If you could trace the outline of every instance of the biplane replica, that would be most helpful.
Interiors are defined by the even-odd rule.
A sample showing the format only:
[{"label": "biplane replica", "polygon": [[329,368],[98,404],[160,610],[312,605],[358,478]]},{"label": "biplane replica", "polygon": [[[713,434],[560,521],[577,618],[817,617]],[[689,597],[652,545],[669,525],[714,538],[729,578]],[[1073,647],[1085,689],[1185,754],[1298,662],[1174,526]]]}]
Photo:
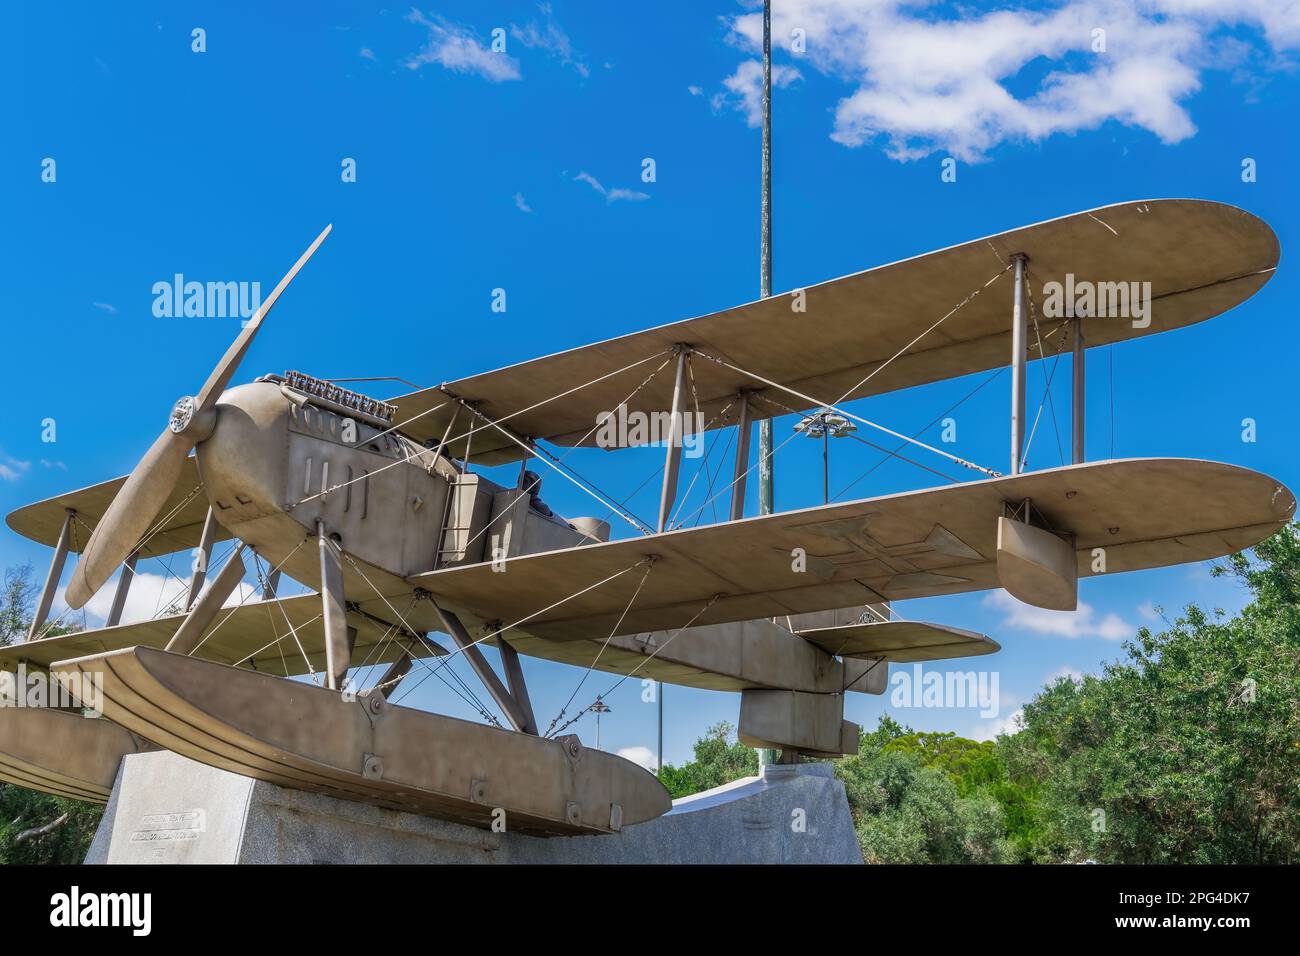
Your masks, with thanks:
[{"label": "biplane replica", "polygon": [[[1162,200],[1117,204],[1032,225],[805,288],[802,314],[784,294],[381,401],[293,371],[231,386],[242,360],[282,293],[330,232],[321,233],[257,311],[195,395],[177,400],[166,427],[129,475],[21,508],[6,518],[12,530],[55,549],[28,641],[0,649],[0,666],[102,681],[102,719],[84,719],[72,708],[0,712],[0,777],[26,787],[104,801],[122,755],[154,747],[275,784],[486,827],[499,807],[514,831],[542,835],[604,834],[666,813],[671,799],[653,773],[537,722],[520,655],[689,686],[740,692],[740,739],[800,755],[854,753],[859,729],[844,719],[845,692],[883,693],[889,663],[972,656],[999,650],[985,635],[896,617],[892,601],[999,588],[1039,608],[1074,609],[1079,578],[1096,573],[1099,548],[1109,574],[1211,559],[1250,547],[1282,527],[1295,512],[1292,492],[1271,477],[1228,464],[1186,459],[1083,460],[1084,349],[1178,329],[1224,313],[1259,290],[1276,269],[1280,246],[1269,226],[1243,210],[1210,201]],[[831,409],[979,472],[971,481],[749,518],[743,514],[753,423],[778,415]],[[1012,370],[1010,469],[1003,475],[891,431],[842,407],[851,400],[1006,366]],[[652,527],[584,485],[547,446],[592,447],[598,425],[617,409],[668,416],[658,525]],[[705,429],[736,429],[729,521],[673,528],[686,411]],[[1073,355],[1073,464],[1024,470],[1026,363]],[[416,667],[436,671],[462,654],[505,719],[477,723],[399,705],[389,696]],[[119,621],[137,559],[191,550],[199,556],[181,613],[124,624]],[[1084,308],[1044,315],[1033,289],[1068,280],[1078,284],[1150,281],[1150,314],[1142,323]],[[79,609],[122,567],[106,627],[46,637],[68,553],[79,554],[64,599]],[[541,501],[539,476],[528,467],[551,469],[594,495],[633,532],[614,539],[604,518],[562,518]],[[258,571],[262,598],[230,605],[251,559]],[[522,464],[514,488],[495,483],[470,467]],[[348,674],[382,663],[388,669],[365,689],[352,688]],[[210,581],[206,562],[223,539],[234,551]],[[282,573],[315,592],[277,597]],[[500,651],[502,676],[480,651],[484,643]]]}]

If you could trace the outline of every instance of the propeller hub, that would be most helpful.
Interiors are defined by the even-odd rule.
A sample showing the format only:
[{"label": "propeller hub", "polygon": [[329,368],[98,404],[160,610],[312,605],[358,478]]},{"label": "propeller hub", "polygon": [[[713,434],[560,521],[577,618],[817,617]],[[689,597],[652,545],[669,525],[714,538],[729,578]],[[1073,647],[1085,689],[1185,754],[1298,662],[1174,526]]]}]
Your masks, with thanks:
[{"label": "propeller hub", "polygon": [[192,420],[196,407],[194,396],[182,396],[173,406],[169,422],[169,428],[173,433],[180,434],[187,428]]},{"label": "propeller hub", "polygon": [[169,430],[176,435],[184,435],[196,443],[208,437],[215,422],[215,412],[211,410],[201,410],[196,397],[187,395],[178,399],[172,408],[168,424]]}]

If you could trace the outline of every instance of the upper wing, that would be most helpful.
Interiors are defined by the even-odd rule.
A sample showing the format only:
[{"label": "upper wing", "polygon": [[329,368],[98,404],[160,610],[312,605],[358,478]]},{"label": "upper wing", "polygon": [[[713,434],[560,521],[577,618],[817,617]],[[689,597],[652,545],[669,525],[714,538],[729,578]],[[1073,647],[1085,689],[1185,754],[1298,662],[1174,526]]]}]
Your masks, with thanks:
[{"label": "upper wing", "polygon": [[[1107,572],[1136,570],[1217,557],[1249,547],[1280,528],[1294,514],[1295,500],[1289,491],[1269,476],[1226,464],[1184,459],[1138,459],[1084,464],[759,517],[561,551],[512,558],[496,563],[439,570],[408,579],[454,610],[508,623],[524,620],[523,631],[556,639],[582,639],[801,613],[860,604],[996,588],[996,524],[1005,503],[1027,500],[1058,529],[1074,533],[1080,576],[1093,575],[1093,548],[1105,548]],[[657,556],[638,595],[645,558]]]},{"label": "upper wing", "polygon": [[[7,516],[6,523],[17,533],[51,547],[56,545],[68,509],[75,510],[78,518],[71,541],[71,550],[80,554],[97,524],[128,477],[124,476],[19,508]],[[160,511],[165,519],[148,541],[149,554],[163,554],[198,547],[208,505],[194,458],[190,457],[185,462],[174,489]],[[232,536],[218,523],[214,541],[227,540]]]},{"label": "upper wing", "polygon": [[[613,409],[682,342],[828,404],[950,378],[1008,364],[1010,352],[1012,282],[1005,276],[971,299],[935,330],[910,343],[1007,265],[1014,253],[1025,253],[1044,351],[1049,356],[1070,343],[1051,335],[1066,321],[1043,316],[1042,286],[1053,281],[1151,282],[1151,324],[1141,329],[1121,318],[1084,319],[1085,342],[1091,347],[1181,327],[1213,317],[1248,298],[1268,280],[1280,256],[1277,238],[1265,222],[1233,206],[1197,200],[1157,200],[1108,206],[1025,227],[805,288],[802,313],[787,294],[552,355],[393,399],[403,430],[422,440],[441,439],[456,407],[449,397],[475,402],[480,410],[521,435],[575,445],[596,425],[599,414]],[[699,357],[691,363],[700,412],[708,423],[743,389],[761,389],[763,383]],[[451,453],[462,458],[468,445],[474,461],[488,466],[521,458],[523,451],[490,427],[451,445]],[[669,366],[628,402],[629,411],[662,412],[670,408],[674,379]],[[769,396],[801,412],[814,405],[772,388]],[[762,401],[752,403],[753,418],[780,412]],[[475,421],[463,413],[451,434],[462,436]],[[1040,358],[1038,338],[1030,329],[1029,358]],[[606,375],[604,379],[554,401],[537,404]],[[865,383],[861,381],[905,348],[906,352]]]},{"label": "upper wing", "polygon": [[[281,676],[294,676],[323,670],[325,658],[320,596],[313,593],[271,601],[260,601],[220,610],[195,656],[230,665],[237,665]],[[184,619],[182,614],[0,647],[0,670],[14,670],[21,661],[45,669],[53,662],[136,646],[165,647]],[[381,609],[368,607],[350,606],[347,616],[349,626],[357,630],[352,659],[357,666],[392,662],[408,647],[416,658],[444,652],[436,644],[415,642],[390,629],[379,616]]]}]

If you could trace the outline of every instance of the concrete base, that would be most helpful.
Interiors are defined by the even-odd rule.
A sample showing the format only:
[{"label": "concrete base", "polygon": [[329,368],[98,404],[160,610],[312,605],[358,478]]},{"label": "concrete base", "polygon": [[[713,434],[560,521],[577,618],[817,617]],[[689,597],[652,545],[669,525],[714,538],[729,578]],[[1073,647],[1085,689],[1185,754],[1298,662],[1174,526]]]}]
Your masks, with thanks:
[{"label": "concrete base", "polygon": [[763,767],[763,774],[680,800],[667,815],[612,835],[544,839],[484,830],[281,787],[212,768],[166,751],[131,754],[124,758],[103,818],[86,859],[86,863],[631,863],[861,863],[861,857],[842,784],[833,776],[829,763]]}]

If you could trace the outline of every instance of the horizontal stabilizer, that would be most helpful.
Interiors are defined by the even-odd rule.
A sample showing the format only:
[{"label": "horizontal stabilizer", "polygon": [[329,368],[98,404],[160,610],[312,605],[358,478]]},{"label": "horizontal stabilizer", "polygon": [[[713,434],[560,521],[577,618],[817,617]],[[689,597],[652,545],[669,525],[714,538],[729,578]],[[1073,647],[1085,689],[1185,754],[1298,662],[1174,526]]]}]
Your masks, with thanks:
[{"label": "horizontal stabilizer", "polygon": [[800,636],[830,654],[842,657],[885,660],[898,663],[940,660],[984,655],[1000,651],[1000,645],[985,635],[949,626],[931,623],[898,620],[818,629],[799,632]]}]

